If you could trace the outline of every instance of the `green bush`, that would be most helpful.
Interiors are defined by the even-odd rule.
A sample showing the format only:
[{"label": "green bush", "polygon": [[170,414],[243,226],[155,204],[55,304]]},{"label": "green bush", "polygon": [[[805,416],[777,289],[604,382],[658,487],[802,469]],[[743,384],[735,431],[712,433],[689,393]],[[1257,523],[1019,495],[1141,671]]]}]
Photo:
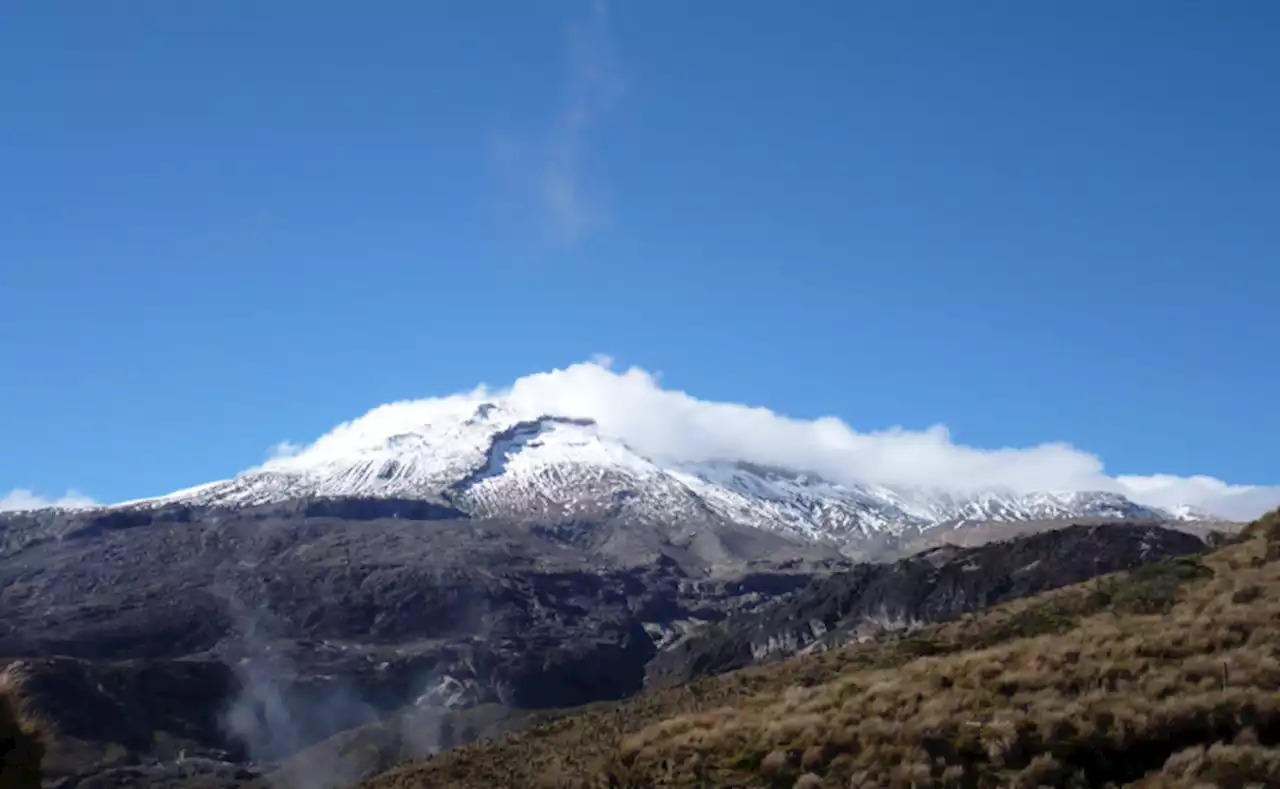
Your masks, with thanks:
[{"label": "green bush", "polygon": [[1006,620],[984,630],[970,648],[986,648],[1018,638],[1024,638],[1061,633],[1070,630],[1078,624],[1080,617],[1080,612],[1070,610],[1066,605],[1055,602],[1038,605],[1018,611]]},{"label": "green bush", "polygon": [[1213,571],[1201,563],[1198,557],[1184,556],[1139,567],[1123,575],[1106,578],[1098,583],[1092,595],[1091,602],[1100,610],[1108,609],[1117,615],[1134,614],[1158,614],[1168,612],[1177,600],[1179,589],[1183,584],[1214,577]]}]

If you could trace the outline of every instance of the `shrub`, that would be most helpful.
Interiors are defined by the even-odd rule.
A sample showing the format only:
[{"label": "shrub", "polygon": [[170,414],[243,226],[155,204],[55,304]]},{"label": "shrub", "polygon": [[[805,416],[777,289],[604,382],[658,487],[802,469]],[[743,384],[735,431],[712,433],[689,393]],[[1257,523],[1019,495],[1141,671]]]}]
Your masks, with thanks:
[{"label": "shrub", "polygon": [[1201,563],[1197,556],[1185,556],[1145,565],[1123,574],[1102,579],[1095,588],[1093,602],[1098,609],[1106,608],[1118,615],[1132,614],[1143,615],[1166,613],[1176,601],[1179,589],[1185,583],[1213,577],[1213,571]]},{"label": "shrub", "polygon": [[40,769],[44,754],[44,747],[38,735],[28,723],[22,720],[16,702],[7,694],[0,691],[0,789],[40,789],[41,783]]}]

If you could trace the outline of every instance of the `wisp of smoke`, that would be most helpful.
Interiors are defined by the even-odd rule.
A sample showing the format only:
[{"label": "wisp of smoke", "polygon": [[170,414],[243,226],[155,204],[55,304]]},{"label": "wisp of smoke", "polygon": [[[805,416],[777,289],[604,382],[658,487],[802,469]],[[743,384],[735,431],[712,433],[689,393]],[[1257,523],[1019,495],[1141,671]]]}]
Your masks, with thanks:
[{"label": "wisp of smoke", "polygon": [[[384,741],[382,758],[423,758],[437,752],[445,739],[449,710],[480,701],[479,677],[467,676],[471,661],[463,659],[461,667],[444,661],[418,675],[403,696],[383,697],[377,707],[364,698],[353,682],[299,670],[299,664],[282,650],[291,644],[289,628],[262,604],[267,595],[244,590],[263,581],[259,578],[231,575],[233,568],[224,565],[222,578],[211,591],[224,603],[231,626],[229,635],[219,646],[224,661],[234,670],[238,688],[224,709],[221,721],[225,733],[245,746],[251,759],[268,770],[277,789],[343,789],[390,765],[371,758],[371,752],[319,744],[332,735],[377,721],[392,710],[400,711],[380,724],[398,744],[393,749]],[[461,613],[455,625],[457,633],[484,644],[492,630],[488,597],[460,604]],[[324,589],[312,589],[312,594],[325,594]],[[460,679],[450,674],[461,668]],[[437,576],[435,587],[443,585]]]},{"label": "wisp of smoke", "polygon": [[[267,765],[291,756],[325,736],[377,719],[376,710],[362,701],[345,681],[326,682],[323,687],[308,688],[291,659],[272,647],[280,627],[264,609],[244,604],[235,593],[224,587],[216,590],[226,603],[235,635],[221,645],[225,659],[238,677],[238,692],[229,702],[221,719],[227,734],[244,743],[253,761]],[[291,764],[289,789],[340,789],[360,779],[353,766],[336,752],[323,750]]]}]

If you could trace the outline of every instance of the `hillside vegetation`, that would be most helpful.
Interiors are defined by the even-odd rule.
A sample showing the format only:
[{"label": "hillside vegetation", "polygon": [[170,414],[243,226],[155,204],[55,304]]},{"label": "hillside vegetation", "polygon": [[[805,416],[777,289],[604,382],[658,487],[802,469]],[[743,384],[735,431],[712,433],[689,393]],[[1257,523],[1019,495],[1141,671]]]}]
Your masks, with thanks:
[{"label": "hillside vegetation", "polygon": [[1254,522],[1234,543],[1203,557],[1186,557],[1091,581],[905,635],[727,674],[618,703],[594,705],[571,717],[553,718],[521,733],[448,751],[426,761],[401,766],[364,784],[371,789],[422,787],[771,787],[901,787],[1139,787],[1143,789],[1280,786],[1280,511]]},{"label": "hillside vegetation", "polygon": [[22,718],[18,701],[4,688],[0,686],[0,789],[37,789],[41,786],[40,769],[44,748],[33,726]]}]

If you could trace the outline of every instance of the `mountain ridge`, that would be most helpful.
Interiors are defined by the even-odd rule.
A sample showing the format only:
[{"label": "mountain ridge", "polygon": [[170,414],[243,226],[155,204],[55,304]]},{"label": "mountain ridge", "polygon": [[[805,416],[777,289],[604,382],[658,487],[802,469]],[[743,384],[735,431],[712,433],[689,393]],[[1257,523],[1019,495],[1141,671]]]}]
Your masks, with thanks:
[{"label": "mountain ridge", "polygon": [[470,516],[560,522],[620,514],[642,521],[684,522],[693,525],[727,522],[759,528],[806,540],[829,542],[857,551],[867,546],[912,538],[940,526],[953,530],[977,522],[1013,522],[1089,518],[1195,521],[1212,517],[1189,507],[1168,509],[1146,506],[1111,491],[985,489],[967,492],[948,490],[943,479],[933,488],[912,488],[871,483],[841,484],[811,472],[729,458],[689,462],[647,457],[585,417],[524,410],[508,401],[453,398],[437,403],[437,412],[418,424],[364,424],[369,418],[349,423],[294,455],[276,458],[236,476],[155,497],[109,505],[108,509],[165,507],[174,504],[242,508],[311,498],[414,499],[448,507]]}]

